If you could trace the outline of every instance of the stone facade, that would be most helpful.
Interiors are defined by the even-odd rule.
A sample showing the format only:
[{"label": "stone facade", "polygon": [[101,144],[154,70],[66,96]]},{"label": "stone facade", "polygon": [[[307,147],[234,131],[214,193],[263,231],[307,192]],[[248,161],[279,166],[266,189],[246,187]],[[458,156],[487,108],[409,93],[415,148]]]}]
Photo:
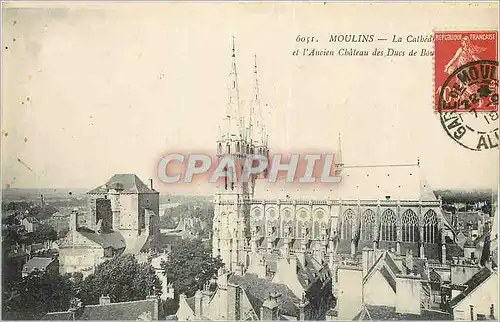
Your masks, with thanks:
[{"label": "stone facade", "polygon": [[[76,210],[72,212],[70,220],[70,231],[61,243],[59,248],[60,258],[60,269],[61,273],[80,272],[90,274],[96,266],[108,258],[124,253],[138,254],[156,249],[159,235],[159,193],[146,185],[135,174],[117,174],[112,177],[103,185],[92,190],[87,193],[88,211],[81,215]],[[86,216],[85,226],[79,226],[78,216]]]},{"label": "stone facade", "polygon": [[[335,156],[334,174],[336,179],[332,184],[302,191],[291,189],[277,189],[278,184],[266,189],[265,174],[251,175],[249,182],[231,181],[233,172],[242,173],[246,158],[255,154],[268,157],[270,152],[265,128],[257,116],[261,114],[257,79],[255,79],[254,93],[249,115],[241,112],[235,56],[233,49],[228,109],[217,142],[217,154],[218,158],[233,157],[236,169],[229,168],[214,198],[213,241],[213,256],[221,256],[227,270],[233,271],[250,265],[250,254],[287,252],[292,254],[301,250],[313,256],[320,262],[327,262],[333,267],[337,254],[346,253],[355,256],[364,246],[386,249],[394,249],[402,255],[409,249],[420,257],[432,257],[444,263],[447,259],[446,236],[453,236],[453,230],[441,211],[441,201],[436,198],[421,174],[420,164],[370,165],[345,165],[342,158],[340,139]],[[267,193],[274,189],[274,193]]]}]

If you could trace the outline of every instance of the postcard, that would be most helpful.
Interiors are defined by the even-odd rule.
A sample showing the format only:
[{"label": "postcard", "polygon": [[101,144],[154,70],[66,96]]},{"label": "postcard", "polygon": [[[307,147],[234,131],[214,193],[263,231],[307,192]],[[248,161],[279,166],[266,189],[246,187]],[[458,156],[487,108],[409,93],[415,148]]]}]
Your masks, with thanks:
[{"label": "postcard", "polygon": [[333,320],[498,320],[498,200],[499,178],[498,64],[498,2],[449,3],[263,2],[28,2],[2,2],[2,170],[2,318],[9,320]]}]

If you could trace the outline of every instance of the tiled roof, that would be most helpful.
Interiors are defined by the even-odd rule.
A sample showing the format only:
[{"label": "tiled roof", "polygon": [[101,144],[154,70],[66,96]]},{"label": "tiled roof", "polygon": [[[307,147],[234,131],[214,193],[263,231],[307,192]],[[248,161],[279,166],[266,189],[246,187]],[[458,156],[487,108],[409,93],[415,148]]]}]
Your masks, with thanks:
[{"label": "tiled roof", "polygon": [[469,279],[468,281],[464,283],[467,287],[464,291],[453,298],[449,303],[450,307],[454,307],[459,303],[484,282],[492,275],[492,271],[488,267],[484,267],[478,272]]},{"label": "tiled roof", "polygon": [[424,178],[420,167],[414,163],[407,165],[364,165],[366,166],[345,165],[342,174],[342,178],[340,182],[336,183],[323,183],[321,188],[314,185],[302,185],[286,183],[279,179],[276,183],[270,183],[265,179],[258,179],[255,191],[255,198],[260,199],[287,198],[287,195],[293,199],[299,198],[304,199],[324,199],[328,198],[335,199],[370,199],[374,200],[379,199],[384,199],[389,195],[391,199],[436,201],[437,199]]},{"label": "tiled roof", "polygon": [[380,306],[368,305],[364,305],[361,312],[355,317],[355,320],[387,321],[406,320],[452,320],[450,314],[446,312],[437,311],[431,310],[422,310],[420,315],[416,314],[402,313],[396,313],[396,307]]},{"label": "tiled roof", "polygon": [[139,316],[150,313],[153,317],[155,306],[158,305],[156,300],[140,300],[138,301],[122,302],[103,305],[91,305],[84,307],[83,311],[78,319],[81,320],[138,320]]},{"label": "tiled roof", "polygon": [[54,259],[50,258],[36,257],[34,257],[28,261],[23,267],[23,272],[31,272],[36,269],[41,270],[47,268],[48,265],[54,261]]},{"label": "tiled roof", "polygon": [[323,266],[317,262],[314,258],[308,255],[305,255],[305,266],[298,261],[297,262],[298,267],[297,274],[299,281],[304,289],[306,289],[319,278],[319,273]]},{"label": "tiled roof", "polygon": [[[88,305],[75,312],[75,320],[139,320],[142,318],[152,320],[158,317],[154,317],[155,311],[158,312],[158,301],[154,299],[146,299],[148,300],[143,300],[124,302],[113,303],[101,305]],[[73,316],[71,312],[52,312],[46,314],[41,320],[73,320]]]},{"label": "tiled roof", "polygon": [[98,187],[86,193],[91,194],[102,194],[107,193],[107,188],[109,185],[118,183],[122,184],[123,189],[122,193],[157,193],[157,191],[151,189],[139,179],[137,175],[133,174],[116,174],[110,178],[104,185]]},{"label": "tiled roof", "polygon": [[99,234],[85,227],[78,228],[78,233],[82,234],[85,237],[99,244],[104,248],[112,247],[114,250],[124,249],[126,246],[125,240],[121,234],[117,232],[103,233]]},{"label": "tiled roof", "polygon": [[301,301],[294,294],[292,290],[283,284],[273,283],[266,279],[258,278],[257,275],[247,273],[243,276],[232,275],[229,279],[229,282],[240,286],[246,293],[252,306],[257,314],[260,314],[260,308],[265,300],[267,300],[270,292],[277,292],[282,295],[278,299],[278,303],[281,314],[298,317],[298,311],[296,305]]}]

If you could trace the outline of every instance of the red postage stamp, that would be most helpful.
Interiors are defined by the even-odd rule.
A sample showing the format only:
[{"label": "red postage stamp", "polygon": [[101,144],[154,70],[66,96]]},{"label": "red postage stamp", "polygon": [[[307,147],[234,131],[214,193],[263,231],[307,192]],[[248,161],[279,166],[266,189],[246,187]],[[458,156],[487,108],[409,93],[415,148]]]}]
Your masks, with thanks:
[{"label": "red postage stamp", "polygon": [[440,113],[451,112],[488,112],[497,111],[498,107],[498,31],[435,31],[434,35],[435,57],[434,65],[435,71],[434,79],[435,111]]}]

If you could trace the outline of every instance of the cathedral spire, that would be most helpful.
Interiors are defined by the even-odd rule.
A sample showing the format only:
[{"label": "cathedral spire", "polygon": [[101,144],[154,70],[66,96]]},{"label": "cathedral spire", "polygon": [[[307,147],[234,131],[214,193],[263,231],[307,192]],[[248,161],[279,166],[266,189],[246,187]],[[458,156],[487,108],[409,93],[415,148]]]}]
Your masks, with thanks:
[{"label": "cathedral spire", "polygon": [[236,64],[235,45],[235,38],[233,35],[232,40],[232,48],[231,61],[230,82],[228,88],[228,100],[226,116],[226,134],[230,136],[236,136],[237,139],[242,139],[244,135],[244,119],[240,110],[240,104],[238,82],[238,77]]},{"label": "cathedral spire", "polygon": [[253,90],[252,105],[250,115],[249,133],[253,141],[260,145],[265,145],[265,135],[264,126],[262,118],[262,110],[260,101],[259,84],[258,80],[257,59],[256,55],[254,55],[254,85]]},{"label": "cathedral spire", "polygon": [[335,164],[340,166],[343,165],[342,150],[341,137],[341,133],[339,133],[338,136],[338,143],[336,157]]}]

